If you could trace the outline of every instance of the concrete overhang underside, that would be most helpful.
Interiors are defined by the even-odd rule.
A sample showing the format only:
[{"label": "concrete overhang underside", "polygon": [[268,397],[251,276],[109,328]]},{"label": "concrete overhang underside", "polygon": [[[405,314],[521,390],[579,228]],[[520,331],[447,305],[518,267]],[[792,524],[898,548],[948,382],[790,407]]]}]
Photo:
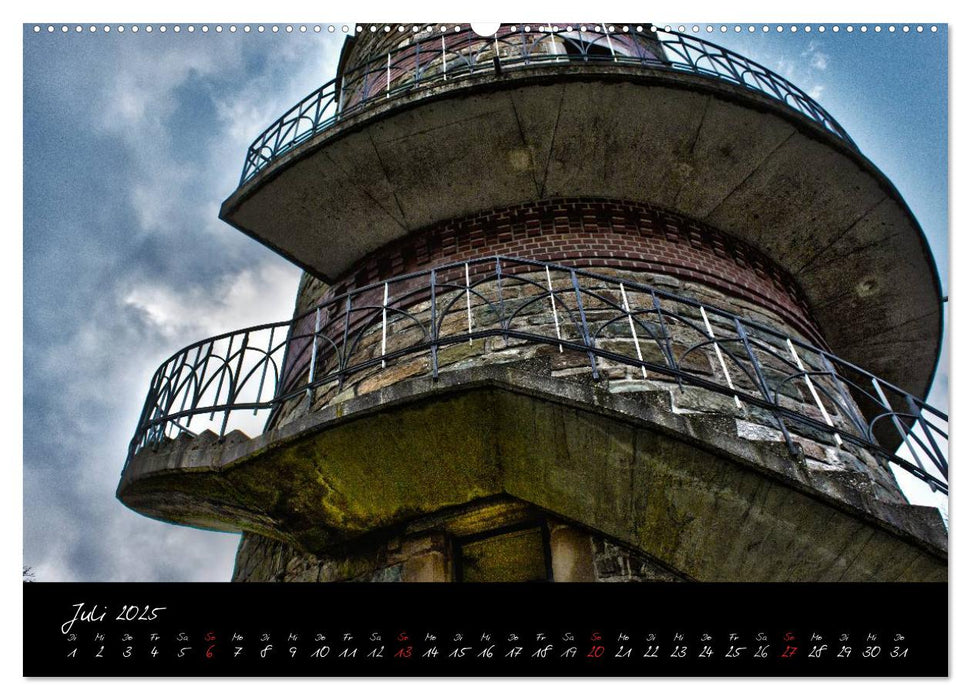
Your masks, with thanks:
[{"label": "concrete overhang underside", "polygon": [[369,533],[391,531],[419,517],[493,496],[509,496],[633,546],[698,581],[944,581],[947,569],[947,536],[936,509],[877,501],[861,493],[858,474],[816,473],[788,455],[783,445],[745,441],[727,431],[724,416],[684,416],[635,394],[615,395],[601,389],[494,367],[482,369],[477,381],[419,379],[323,409],[253,439],[231,434],[226,441],[181,438],[156,451],[144,449],[128,464],[117,494],[126,505],[149,517],[205,528],[256,532],[286,541],[310,552],[321,552]]},{"label": "concrete overhang underside", "polygon": [[338,278],[363,256],[408,233],[443,220],[510,205],[556,197],[597,197],[647,203],[704,222],[760,249],[798,280],[831,348],[838,355],[918,396],[925,396],[936,365],[942,333],[941,290],[933,260],[920,227],[896,189],[875,166],[839,138],[773,100],[714,79],[639,68],[566,67],[518,71],[498,79],[457,81],[410,96],[396,97],[334,127],[278,158],[224,202],[220,217],[326,281]]}]

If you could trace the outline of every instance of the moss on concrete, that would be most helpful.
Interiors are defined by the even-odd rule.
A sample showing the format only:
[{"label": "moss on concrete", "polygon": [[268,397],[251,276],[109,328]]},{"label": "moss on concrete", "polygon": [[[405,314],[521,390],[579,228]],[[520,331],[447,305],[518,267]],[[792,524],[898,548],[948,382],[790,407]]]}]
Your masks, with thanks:
[{"label": "moss on concrete", "polygon": [[633,546],[694,579],[732,581],[809,580],[945,580],[947,560],[932,550],[897,535],[866,514],[827,500],[798,481],[801,466],[786,462],[758,443],[731,442],[735,449],[749,450],[748,463],[720,456],[711,449],[718,441],[705,424],[690,425],[704,449],[687,436],[679,439],[598,408],[616,398],[598,389],[585,399],[588,408],[497,387],[466,388],[339,421],[215,470],[163,471],[132,479],[124,498],[133,508],[142,505],[153,515],[193,523],[209,521],[266,533],[311,552],[383,528],[402,527],[418,518],[493,495],[508,494]]}]

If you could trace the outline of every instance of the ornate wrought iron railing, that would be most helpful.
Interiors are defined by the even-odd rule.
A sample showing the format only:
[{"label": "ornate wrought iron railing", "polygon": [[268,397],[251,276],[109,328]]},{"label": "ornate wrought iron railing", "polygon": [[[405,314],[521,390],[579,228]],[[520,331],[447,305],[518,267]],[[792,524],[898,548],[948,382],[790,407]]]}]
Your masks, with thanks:
[{"label": "ornate wrought iron railing", "polygon": [[642,25],[573,25],[503,26],[492,39],[481,38],[466,26],[456,33],[454,27],[403,35],[403,43],[391,51],[346,69],[340,79],[332,80],[306,96],[257,137],[248,150],[239,184],[245,183],[280,156],[350,116],[359,114],[395,96],[445,86],[451,79],[473,76],[485,78],[528,67],[590,63],[605,65],[641,66],[676,73],[690,73],[719,80],[753,91],[784,104],[856,148],[851,138],[833,117],[808,94],[784,78],[737,53],[698,38]]},{"label": "ornate wrought iron railing", "polygon": [[[377,377],[400,362],[424,358],[422,371],[437,378],[442,354],[455,345],[493,338],[499,352],[507,346],[541,344],[551,353],[574,352],[587,359],[594,380],[623,367],[632,379],[662,382],[674,392],[693,386],[731,398],[738,413],[776,428],[794,451],[794,435],[838,448],[861,449],[916,476],[935,490],[947,491],[947,415],[918,398],[831,353],[782,332],[721,309],[628,280],[554,264],[513,258],[487,257],[450,264],[372,284],[328,300],[314,310],[288,321],[252,327],[202,340],[174,354],[156,371],[130,448],[129,459],[139,451],[202,428],[224,435],[247,417],[259,421],[258,432],[278,418],[281,409],[305,401],[312,407],[336,396],[351,383]],[[497,356],[474,357],[487,351],[484,346],[468,353],[467,361],[498,362]]]}]

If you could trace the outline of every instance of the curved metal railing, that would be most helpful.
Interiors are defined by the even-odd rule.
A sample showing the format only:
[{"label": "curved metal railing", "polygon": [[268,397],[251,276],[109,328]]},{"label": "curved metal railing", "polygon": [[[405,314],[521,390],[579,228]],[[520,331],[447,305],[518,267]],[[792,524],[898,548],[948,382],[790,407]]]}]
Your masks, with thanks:
[{"label": "curved metal railing", "polygon": [[129,459],[141,450],[204,427],[222,436],[250,420],[250,430],[261,431],[277,419],[282,408],[305,401],[312,407],[335,397],[351,382],[359,382],[403,361],[417,362],[421,371],[438,377],[441,354],[451,347],[492,337],[504,346],[540,344],[584,357],[595,380],[619,367],[636,379],[669,382],[671,389],[693,387],[730,397],[740,413],[778,429],[793,450],[793,434],[839,448],[854,446],[904,469],[937,490],[947,492],[947,415],[901,389],[818,347],[726,311],[632,281],[549,263],[502,257],[486,257],[450,264],[372,284],[328,300],[310,312],[287,321],[256,326],[202,340],[174,354],[156,371],[129,452]]},{"label": "curved metal railing", "polygon": [[408,35],[408,39],[393,50],[345,70],[342,76],[313,91],[267,128],[249,147],[239,184],[244,184],[277,158],[344,119],[367,110],[394,96],[444,86],[448,80],[470,76],[488,77],[512,70],[541,66],[593,63],[603,65],[641,66],[678,73],[690,73],[720,80],[765,95],[796,111],[856,148],[848,134],[826,110],[800,88],[768,69],[732,51],[690,35],[659,30],[652,32],[650,26],[585,25],[517,26],[503,26],[493,39],[480,37],[467,26],[457,33],[453,27]]}]

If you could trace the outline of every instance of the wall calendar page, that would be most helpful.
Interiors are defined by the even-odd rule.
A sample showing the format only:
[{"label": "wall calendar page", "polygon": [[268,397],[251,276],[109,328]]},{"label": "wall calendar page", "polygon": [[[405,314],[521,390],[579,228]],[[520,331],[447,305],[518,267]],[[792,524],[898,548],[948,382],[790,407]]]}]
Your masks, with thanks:
[{"label": "wall calendar page", "polygon": [[948,676],[949,447],[948,24],[928,22],[701,23],[619,14],[620,22],[27,23],[22,26],[24,123],[24,677],[477,677],[788,678]]}]

